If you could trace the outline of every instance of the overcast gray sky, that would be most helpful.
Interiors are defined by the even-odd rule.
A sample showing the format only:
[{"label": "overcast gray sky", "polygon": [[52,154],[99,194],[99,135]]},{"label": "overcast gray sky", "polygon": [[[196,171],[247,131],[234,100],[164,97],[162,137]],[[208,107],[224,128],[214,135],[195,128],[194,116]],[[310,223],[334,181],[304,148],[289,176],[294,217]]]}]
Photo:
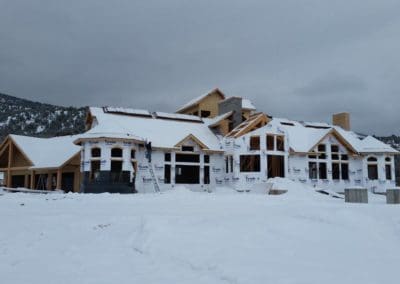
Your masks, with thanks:
[{"label": "overcast gray sky", "polygon": [[352,115],[353,130],[381,135],[400,134],[398,109],[400,101],[400,1],[380,0],[306,0],[300,1],[236,0],[145,0],[141,1],[125,0],[58,1],[54,0],[0,0],[0,92],[43,102],[65,105],[111,105],[171,111],[192,98],[218,86],[227,95],[243,96],[251,99],[259,109],[271,115],[301,120],[330,121],[331,113],[349,111]]}]

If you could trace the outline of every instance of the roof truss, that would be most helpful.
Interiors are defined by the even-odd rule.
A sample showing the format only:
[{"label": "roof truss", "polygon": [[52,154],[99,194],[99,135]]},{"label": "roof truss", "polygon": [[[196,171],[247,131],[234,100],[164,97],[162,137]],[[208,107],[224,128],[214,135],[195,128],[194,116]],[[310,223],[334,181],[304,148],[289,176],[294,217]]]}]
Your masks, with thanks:
[{"label": "roof truss", "polygon": [[237,138],[254,130],[262,127],[266,125],[270,120],[266,114],[262,113],[257,113],[252,115],[246,120],[240,124],[229,133],[226,135],[229,137]]}]

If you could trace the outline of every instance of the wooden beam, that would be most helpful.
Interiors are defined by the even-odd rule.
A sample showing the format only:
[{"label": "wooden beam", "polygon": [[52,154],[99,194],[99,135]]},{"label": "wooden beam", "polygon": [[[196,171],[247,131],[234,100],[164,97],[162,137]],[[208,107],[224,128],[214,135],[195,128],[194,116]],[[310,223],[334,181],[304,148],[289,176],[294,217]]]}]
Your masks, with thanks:
[{"label": "wooden beam", "polygon": [[62,170],[60,167],[57,171],[57,183],[56,188],[57,190],[61,190],[62,188]]},{"label": "wooden beam", "polygon": [[[20,170],[27,170],[31,167],[27,166],[25,167],[12,167],[9,169],[13,171]],[[6,171],[8,170],[8,166],[7,168],[0,168],[0,171]]]}]

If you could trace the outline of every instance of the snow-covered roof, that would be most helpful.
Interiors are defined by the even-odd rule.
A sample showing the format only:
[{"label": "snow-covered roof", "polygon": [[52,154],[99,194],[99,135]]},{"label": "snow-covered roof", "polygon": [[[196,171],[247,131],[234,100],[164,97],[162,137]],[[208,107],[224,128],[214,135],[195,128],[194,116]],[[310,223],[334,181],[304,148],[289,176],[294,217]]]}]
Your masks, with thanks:
[{"label": "snow-covered roof", "polygon": [[267,125],[252,132],[250,134],[275,133],[279,133],[287,135],[289,146],[294,152],[302,153],[306,153],[312,150],[315,145],[328,134],[333,131],[341,137],[351,147],[358,153],[399,153],[395,149],[371,136],[361,139],[360,136],[352,131],[347,131],[338,126],[330,125],[326,123],[303,123],[291,120],[279,118],[273,118]]},{"label": "snow-covered roof", "polygon": [[119,107],[104,107],[104,112],[116,113],[123,114],[133,115],[146,116],[151,116],[151,113],[147,110],[139,109],[135,109]]},{"label": "snow-covered roof", "polygon": [[242,102],[242,107],[243,109],[252,110],[256,110],[256,108],[253,104],[249,99],[244,99],[243,97]]},{"label": "snow-covered roof", "polygon": [[219,123],[223,120],[227,118],[234,113],[232,112],[234,111],[229,111],[229,112],[219,115],[213,118],[203,118],[203,121],[210,127],[216,126]]},{"label": "snow-covered roof", "polygon": [[10,135],[11,138],[33,164],[32,169],[39,168],[54,168],[59,167],[62,165],[78,153],[80,152],[80,147],[73,143],[77,136],[65,136],[50,138],[39,138],[26,136],[14,135]]},{"label": "snow-covered roof", "polygon": [[172,148],[189,135],[193,135],[211,150],[221,150],[220,142],[216,135],[210,130],[207,124],[200,122],[193,122],[181,120],[165,119],[158,119],[155,117],[145,118],[147,117],[123,116],[110,113],[105,113],[102,108],[90,107],[90,113],[97,118],[98,125],[83,134],[78,136],[78,139],[99,138],[115,138],[134,139],[139,141],[143,141],[147,140],[152,142],[152,147]]},{"label": "snow-covered roof", "polygon": [[390,146],[380,141],[372,136],[368,136],[362,140],[361,141],[361,146],[362,148],[360,152],[365,153],[375,153],[379,152],[392,153],[398,153],[398,151],[394,149]]},{"label": "snow-covered roof", "polygon": [[217,88],[209,92],[203,94],[191,100],[179,108],[176,112],[179,112],[184,110],[197,104],[202,100],[207,97],[207,96],[216,92],[222,95],[223,98],[225,98],[224,94]]},{"label": "snow-covered roof", "polygon": [[193,121],[202,122],[202,120],[201,118],[197,116],[184,114],[170,113],[160,112],[156,112],[155,114],[157,117],[158,118],[170,119],[183,120]]}]

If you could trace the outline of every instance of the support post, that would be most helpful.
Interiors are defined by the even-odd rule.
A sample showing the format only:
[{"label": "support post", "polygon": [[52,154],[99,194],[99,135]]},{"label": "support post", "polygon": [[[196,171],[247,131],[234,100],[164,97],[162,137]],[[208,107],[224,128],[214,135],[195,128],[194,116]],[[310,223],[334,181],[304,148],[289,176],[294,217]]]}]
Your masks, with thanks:
[{"label": "support post", "polygon": [[62,176],[62,171],[60,167],[58,170],[57,168],[57,181],[56,190],[61,190],[62,188],[62,180],[61,182]]},{"label": "support post", "polygon": [[30,188],[31,189],[35,189],[35,172],[33,171],[31,171],[31,179],[30,183],[31,181]]},{"label": "support post", "polygon": [[7,177],[6,184],[7,187],[11,187],[12,185],[11,171],[12,161],[12,150],[13,150],[11,138],[8,143],[9,143],[8,163]]},{"label": "support post", "polygon": [[46,188],[47,190],[51,190],[52,182],[52,174],[49,170],[47,174]]},{"label": "support post", "polygon": [[29,184],[28,183],[28,174],[25,174],[24,177],[24,187],[27,188],[28,188]]}]

